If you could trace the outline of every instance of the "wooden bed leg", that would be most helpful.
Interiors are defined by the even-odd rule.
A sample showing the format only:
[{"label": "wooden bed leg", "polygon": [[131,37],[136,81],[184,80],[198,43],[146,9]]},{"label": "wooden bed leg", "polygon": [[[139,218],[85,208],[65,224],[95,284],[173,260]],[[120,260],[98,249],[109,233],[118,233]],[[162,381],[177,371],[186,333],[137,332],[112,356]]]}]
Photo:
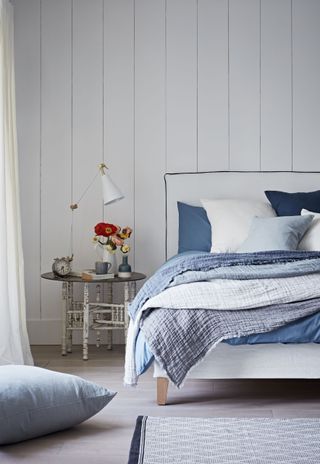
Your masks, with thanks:
[{"label": "wooden bed leg", "polygon": [[158,377],[157,380],[157,404],[160,405],[166,405],[167,401],[167,397],[168,389],[169,382],[167,378],[162,377]]}]

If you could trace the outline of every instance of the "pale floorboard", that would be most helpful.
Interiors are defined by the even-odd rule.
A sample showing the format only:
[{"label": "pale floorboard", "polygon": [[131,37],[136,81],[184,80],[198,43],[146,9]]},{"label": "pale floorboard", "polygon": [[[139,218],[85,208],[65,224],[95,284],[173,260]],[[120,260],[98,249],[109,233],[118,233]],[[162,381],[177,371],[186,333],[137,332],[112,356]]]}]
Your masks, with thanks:
[{"label": "pale floorboard", "polygon": [[82,361],[80,347],[75,347],[74,352],[66,357],[61,357],[57,346],[32,347],[36,365],[63,372],[75,374],[117,391],[118,395],[114,399],[104,410],[87,422],[72,429],[19,444],[2,447],[0,451],[0,463],[67,464],[126,464],[130,443],[137,415],[213,417],[320,417],[320,381],[251,381],[194,381],[188,381],[182,390],[176,390],[170,385],[168,397],[170,404],[166,406],[156,406],[156,383],[152,376],[152,368],[141,378],[137,388],[127,388],[122,385],[124,357],[122,347],[117,347],[111,352],[103,348],[90,347],[90,358],[87,362]]}]

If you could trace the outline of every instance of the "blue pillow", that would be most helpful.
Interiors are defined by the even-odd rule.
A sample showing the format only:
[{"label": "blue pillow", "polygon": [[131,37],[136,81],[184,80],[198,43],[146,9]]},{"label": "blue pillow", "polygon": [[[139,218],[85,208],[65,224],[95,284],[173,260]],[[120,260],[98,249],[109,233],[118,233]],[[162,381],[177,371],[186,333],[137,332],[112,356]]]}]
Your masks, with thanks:
[{"label": "blue pillow", "polygon": [[245,253],[250,252],[268,251],[275,250],[296,250],[300,241],[311,223],[314,215],[305,215],[303,216],[289,216],[266,218],[255,217],[252,222],[247,239],[244,242],[237,251]]},{"label": "blue pillow", "polygon": [[193,206],[177,201],[179,217],[179,236],[178,253],[189,251],[201,251],[210,252],[211,248],[211,225],[208,219],[206,211],[203,207]]},{"label": "blue pillow", "polygon": [[69,428],[82,422],[97,413],[110,402],[116,393],[73,375],[65,374],[31,366],[9,365],[0,367],[0,445],[13,443]]},{"label": "blue pillow", "polygon": [[279,191],[265,191],[265,195],[266,195],[273,208],[276,212],[278,216],[287,216],[300,215],[302,209],[307,209],[307,210],[320,213],[320,189],[319,191],[309,192],[304,192],[290,193]]}]

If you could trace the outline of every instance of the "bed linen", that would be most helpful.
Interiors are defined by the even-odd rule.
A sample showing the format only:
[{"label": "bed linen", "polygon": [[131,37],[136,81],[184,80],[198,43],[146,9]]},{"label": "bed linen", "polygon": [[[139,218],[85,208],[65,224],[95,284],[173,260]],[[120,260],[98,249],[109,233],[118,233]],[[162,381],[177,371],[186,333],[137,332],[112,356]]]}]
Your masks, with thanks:
[{"label": "bed linen", "polygon": [[[250,335],[223,340],[223,343],[236,346],[237,345],[275,344],[285,344],[320,343],[320,312],[311,315],[297,320],[269,332],[253,334]],[[135,353],[135,359],[136,371],[139,376],[143,374],[152,364],[154,357],[146,341],[145,336],[141,329],[136,340]]]},{"label": "bed linen", "polygon": [[[223,341],[230,345],[243,345],[247,344],[251,345],[262,344],[274,344],[278,343],[287,344],[315,343],[320,344],[320,312],[311,315],[297,320],[270,332],[253,334],[247,336],[237,337]],[[140,368],[144,367],[140,364]]]},{"label": "bed linen", "polygon": [[319,311],[320,305],[320,298],[279,305],[274,305],[257,309],[232,311],[210,310],[177,310],[169,308],[160,308],[153,311],[142,322],[142,328],[149,347],[159,365],[165,372],[174,385],[181,387],[189,371],[194,367],[223,340],[240,335],[247,335],[259,332],[267,332],[299,318],[304,314],[312,314]]},{"label": "bed linen", "polygon": [[301,215],[303,216],[311,214],[314,216],[312,222],[307,231],[304,235],[300,243],[298,248],[301,250],[320,251],[320,213],[312,212],[305,209],[301,209]]},{"label": "bed linen", "polygon": [[248,235],[251,223],[254,217],[275,217],[276,213],[268,202],[250,199],[228,198],[216,199],[201,199],[200,201],[206,212],[209,221],[211,225],[211,252],[235,252],[244,241]]},{"label": "bed linen", "polygon": [[211,249],[211,225],[207,217],[206,211],[203,207],[190,205],[182,202],[177,202],[177,205],[179,217],[179,227],[178,250],[178,254],[189,251],[202,251],[209,252]]},{"label": "bed linen", "polygon": [[266,196],[273,208],[276,212],[277,216],[287,216],[300,215],[301,210],[304,209],[320,213],[320,190],[309,192],[293,192],[295,193],[281,191],[271,190],[266,190],[265,193]]},{"label": "bed linen", "polygon": [[253,218],[248,235],[237,251],[240,252],[266,251],[271,250],[296,250],[301,240],[312,222],[314,216],[310,214],[309,215],[291,216],[286,216],[270,218]]},{"label": "bed linen", "polygon": [[254,309],[271,305],[287,303],[320,297],[320,273],[316,273],[293,277],[274,278],[266,279],[238,280],[231,280],[217,279],[204,282],[193,282],[168,288],[148,300],[141,311],[148,311],[159,308],[184,309],[196,309],[233,310]]},{"label": "bed linen", "polygon": [[[153,314],[160,314],[161,310],[151,311],[148,307],[148,301],[170,287],[187,282],[198,282],[215,278],[243,280],[295,276],[307,274],[320,273],[320,253],[313,252],[263,252],[261,253],[239,254],[193,254],[177,257],[169,261],[156,272],[153,277],[148,280],[140,291],[129,309],[131,317],[127,343],[125,374],[125,383],[132,385],[136,384],[139,373],[136,369],[135,358],[136,342],[141,326],[145,332],[152,326],[146,321],[155,321]],[[259,328],[256,324],[252,324],[251,333],[270,331],[289,322],[319,311],[319,301],[309,300],[306,304],[298,303],[293,311],[284,305],[280,311],[274,307],[275,316],[279,316],[275,324],[275,318],[271,323]],[[234,332],[234,325],[231,331],[222,335],[221,339],[250,334],[250,331]],[[204,317],[204,313],[217,315],[219,311],[198,310],[194,312],[195,308],[188,311],[194,314],[198,313],[199,320]],[[146,337],[152,354],[159,355],[150,338],[153,328]],[[171,310],[176,314],[186,315],[187,311]],[[228,313],[235,314],[236,321],[241,311],[228,311]],[[268,307],[269,314],[267,319],[264,313],[263,318],[270,321],[270,307]],[[173,383],[181,384],[183,380],[177,378]],[[193,320],[194,315],[188,314],[189,321]],[[169,314],[170,308],[164,310],[164,314]],[[247,313],[251,313],[254,309],[247,311]],[[223,310],[225,316],[227,311]]]}]

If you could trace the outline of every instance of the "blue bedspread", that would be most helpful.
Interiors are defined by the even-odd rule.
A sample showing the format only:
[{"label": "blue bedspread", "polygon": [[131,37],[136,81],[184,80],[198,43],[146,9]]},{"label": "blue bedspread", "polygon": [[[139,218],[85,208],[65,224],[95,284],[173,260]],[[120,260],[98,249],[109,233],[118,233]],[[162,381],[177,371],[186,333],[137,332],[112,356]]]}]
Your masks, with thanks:
[{"label": "blue bedspread", "polygon": [[254,334],[247,336],[227,340],[224,342],[232,345],[255,344],[284,343],[320,343],[320,312],[290,323],[271,332],[260,334]]},{"label": "blue bedspread", "polygon": [[[172,285],[211,279],[258,279],[274,277],[287,277],[320,272],[320,253],[299,251],[291,252],[279,251],[244,254],[213,254],[201,252],[178,255],[167,262],[146,282],[129,308],[130,316],[134,319],[137,311],[148,299]],[[320,312],[268,333],[251,335],[246,337],[236,338],[227,341],[227,343],[235,345],[239,344],[274,343],[295,343],[320,342]],[[142,332],[140,331],[136,341],[135,357],[137,374],[143,373],[151,364],[153,356],[147,345]]]}]

